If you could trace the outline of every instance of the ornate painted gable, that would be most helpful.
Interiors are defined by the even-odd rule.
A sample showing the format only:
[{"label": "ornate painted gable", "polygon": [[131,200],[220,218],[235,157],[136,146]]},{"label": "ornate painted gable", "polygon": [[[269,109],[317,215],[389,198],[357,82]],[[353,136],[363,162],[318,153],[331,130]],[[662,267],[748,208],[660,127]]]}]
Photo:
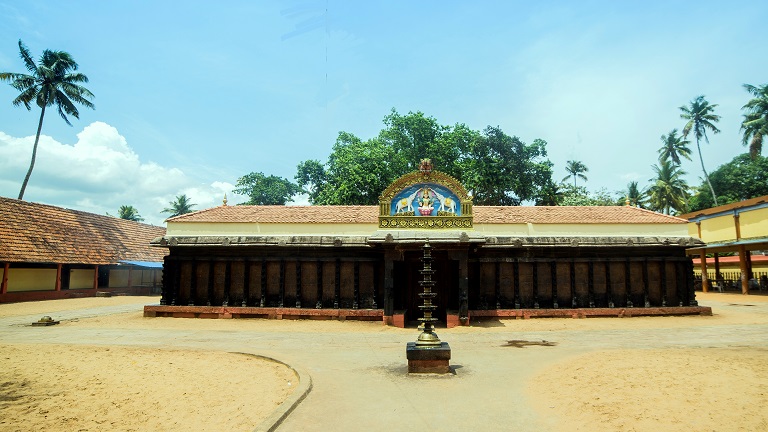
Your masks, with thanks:
[{"label": "ornate painted gable", "polygon": [[473,227],[472,204],[470,196],[458,180],[446,174],[432,169],[432,165],[430,159],[422,159],[419,170],[403,175],[388,186],[380,197],[379,229],[466,229]]}]

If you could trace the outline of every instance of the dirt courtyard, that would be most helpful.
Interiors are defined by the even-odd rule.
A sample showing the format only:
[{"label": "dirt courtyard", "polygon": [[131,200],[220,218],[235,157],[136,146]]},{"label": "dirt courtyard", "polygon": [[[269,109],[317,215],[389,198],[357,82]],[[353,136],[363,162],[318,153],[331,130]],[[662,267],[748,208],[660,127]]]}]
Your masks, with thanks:
[{"label": "dirt courtyard", "polygon": [[[295,390],[297,377],[290,368],[253,355],[266,355],[307,370],[315,383],[312,391],[278,430],[391,430],[393,420],[413,418],[414,427],[432,424],[435,430],[678,431],[768,431],[768,296],[698,293],[699,303],[713,308],[713,317],[673,317],[577,319],[540,319],[476,322],[470,327],[439,330],[440,337],[452,344],[455,375],[440,378],[408,377],[404,370],[404,342],[415,339],[415,329],[398,329],[368,322],[245,320],[200,320],[142,317],[141,305],[157,303],[156,297],[88,298],[0,305],[0,431],[62,430],[113,431],[252,430]],[[44,314],[62,320],[60,325],[40,328],[27,325]],[[418,413],[422,398],[431,398],[433,415]]]}]

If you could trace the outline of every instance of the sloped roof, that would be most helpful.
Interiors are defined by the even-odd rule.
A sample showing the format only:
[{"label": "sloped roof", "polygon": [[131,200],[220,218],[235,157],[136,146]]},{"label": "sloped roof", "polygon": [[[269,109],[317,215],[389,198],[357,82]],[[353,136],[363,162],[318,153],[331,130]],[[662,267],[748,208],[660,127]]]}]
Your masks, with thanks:
[{"label": "sloped roof", "polygon": [[167,250],[151,247],[149,243],[154,238],[165,235],[165,228],[153,226],[109,216],[105,216],[47,205],[0,197],[0,262],[52,263],[102,265],[107,264],[116,264],[121,260],[162,262]]},{"label": "sloped roof", "polygon": [[[478,224],[517,224],[522,223],[553,224],[652,224],[687,223],[687,220],[633,207],[623,206],[596,206],[590,207],[578,206],[473,206],[474,222]],[[375,206],[220,206],[170,218],[167,222],[191,222],[272,223],[300,223],[377,224],[379,207]]]}]

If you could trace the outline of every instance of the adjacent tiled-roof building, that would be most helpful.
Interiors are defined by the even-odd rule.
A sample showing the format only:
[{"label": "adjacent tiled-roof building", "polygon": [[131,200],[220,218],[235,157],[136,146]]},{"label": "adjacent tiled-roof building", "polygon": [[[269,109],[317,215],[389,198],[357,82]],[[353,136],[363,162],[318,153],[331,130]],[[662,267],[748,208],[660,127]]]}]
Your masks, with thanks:
[{"label": "adjacent tiled-roof building", "polygon": [[166,252],[161,249],[150,247],[150,240],[165,235],[165,228],[116,218],[42,204],[0,197],[0,269],[2,273],[2,287],[0,291],[0,301],[12,301],[66,297],[74,295],[76,290],[90,289],[88,293],[79,291],[75,294],[94,295],[96,288],[132,288],[139,285],[158,285],[160,269],[149,270],[148,267],[160,267]]}]

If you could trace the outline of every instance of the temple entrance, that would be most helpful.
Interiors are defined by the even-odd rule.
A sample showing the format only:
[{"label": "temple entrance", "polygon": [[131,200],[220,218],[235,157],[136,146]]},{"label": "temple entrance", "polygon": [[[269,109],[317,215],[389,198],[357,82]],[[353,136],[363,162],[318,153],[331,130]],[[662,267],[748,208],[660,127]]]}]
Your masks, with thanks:
[{"label": "temple entrance", "polygon": [[[418,325],[417,319],[423,315],[418,306],[424,303],[418,295],[422,290],[419,281],[423,279],[420,271],[423,267],[421,259],[422,251],[406,251],[403,261],[394,261],[394,310],[406,310],[406,321],[410,327]],[[459,261],[450,260],[446,251],[432,251],[433,260],[433,268],[435,272],[432,279],[436,282],[433,291],[438,294],[432,303],[439,307],[434,311],[433,316],[439,319],[438,326],[444,326],[446,321],[446,313],[448,309],[457,310],[459,305],[458,283],[459,279]]]}]

